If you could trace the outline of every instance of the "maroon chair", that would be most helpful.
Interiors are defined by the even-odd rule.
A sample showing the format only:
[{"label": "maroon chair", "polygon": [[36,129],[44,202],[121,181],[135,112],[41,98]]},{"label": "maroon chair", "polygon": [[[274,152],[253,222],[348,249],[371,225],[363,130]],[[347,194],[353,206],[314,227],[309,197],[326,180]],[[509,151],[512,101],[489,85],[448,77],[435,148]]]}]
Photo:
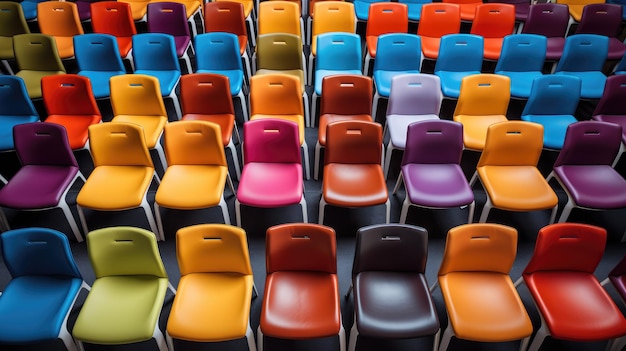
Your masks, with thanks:
[{"label": "maroon chair", "polygon": [[620,150],[613,163],[614,168],[619,160],[621,155],[624,151],[626,144],[626,104],[623,103],[626,101],[626,74],[620,74],[618,75],[609,76],[606,81],[604,91],[592,115],[592,119],[599,121],[612,123],[620,125],[622,128],[622,142]]},{"label": "maroon chair", "polygon": [[521,33],[542,35],[547,37],[547,41],[546,60],[551,61],[558,61],[562,54],[565,42],[565,37],[567,33],[569,18],[568,6],[563,4],[549,3],[531,4],[528,16],[522,28]]},{"label": "maroon chair", "polygon": [[618,37],[622,31],[622,14],[623,10],[621,5],[604,3],[589,4],[584,6],[581,19],[577,26],[575,34],[597,34],[609,37],[609,50],[607,60],[621,60],[626,50],[626,45]]},{"label": "maroon chair", "polygon": [[625,303],[626,301],[626,253],[621,260],[617,264],[609,273],[607,278],[602,282],[602,285],[606,285],[609,281],[613,285],[622,298]]}]

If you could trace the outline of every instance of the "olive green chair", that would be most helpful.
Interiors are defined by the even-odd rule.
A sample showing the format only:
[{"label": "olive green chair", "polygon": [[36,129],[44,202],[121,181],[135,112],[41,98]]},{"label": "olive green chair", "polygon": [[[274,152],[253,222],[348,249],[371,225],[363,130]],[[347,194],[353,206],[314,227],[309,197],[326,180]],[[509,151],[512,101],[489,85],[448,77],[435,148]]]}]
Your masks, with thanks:
[{"label": "olive green chair", "polygon": [[54,38],[44,34],[32,33],[30,34],[21,34],[13,36],[13,46],[15,58],[18,67],[18,71],[15,75],[22,78],[26,84],[26,88],[31,99],[38,99],[42,98],[41,83],[41,78],[45,76],[60,74],[65,74],[66,71],[59,56]]},{"label": "olive green chair", "polygon": [[0,60],[8,73],[10,74],[14,74],[9,62],[15,58],[13,48],[13,36],[20,34],[25,34],[30,33],[22,8],[19,2],[7,1],[0,1]]}]

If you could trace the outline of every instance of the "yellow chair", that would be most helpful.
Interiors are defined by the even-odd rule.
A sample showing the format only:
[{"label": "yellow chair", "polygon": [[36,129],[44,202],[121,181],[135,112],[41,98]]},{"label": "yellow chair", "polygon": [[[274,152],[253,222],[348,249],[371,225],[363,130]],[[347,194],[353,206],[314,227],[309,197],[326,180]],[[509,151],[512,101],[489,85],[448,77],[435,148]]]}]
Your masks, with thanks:
[{"label": "yellow chair", "polygon": [[54,38],[48,35],[37,33],[31,33],[27,34],[21,34],[13,36],[13,48],[16,62],[18,67],[18,71],[15,75],[23,79],[30,99],[42,99],[41,78],[45,76],[60,74],[65,74],[66,72],[57,50]]},{"label": "yellow chair", "polygon": [[127,3],[130,7],[133,19],[136,22],[147,22],[147,6],[150,0],[118,0],[121,2]]},{"label": "yellow chair", "polygon": [[233,194],[235,193],[233,184],[229,174],[219,124],[203,121],[178,121],[165,126],[164,133],[165,152],[169,166],[165,173],[156,193],[154,208],[159,232],[165,234],[160,214],[160,207],[182,210],[192,210],[220,206],[226,224],[230,224],[230,217],[223,193],[227,180]]},{"label": "yellow chair", "polygon": [[74,57],[74,53],[73,36],[84,34],[84,32],[78,12],[78,8],[75,3],[67,1],[44,1],[37,4],[37,20],[41,33],[52,36],[55,40],[58,52],[61,59],[70,59]]},{"label": "yellow chair", "polygon": [[483,150],[488,127],[493,124],[498,122],[507,121],[506,115],[510,98],[510,78],[506,76],[493,74],[476,74],[462,78],[459,96],[452,120],[463,124],[463,132],[464,148],[477,151]]},{"label": "yellow chair", "polygon": [[525,351],[533,330],[533,326],[522,301],[509,275],[510,270],[515,260],[517,248],[517,232],[514,228],[497,224],[467,224],[450,229],[448,233],[442,261],[438,274],[438,282],[431,287],[431,291],[440,286],[448,314],[448,325],[444,333],[439,350],[446,351],[450,341],[453,336],[461,339],[482,342],[504,342],[521,340],[520,351]]},{"label": "yellow chair", "polygon": [[178,230],[176,237],[176,253],[181,276],[169,316],[166,335],[170,351],[174,350],[173,338],[196,342],[219,342],[239,339],[246,337],[250,351],[256,351],[254,336],[249,320],[252,295],[256,296],[245,230],[238,227],[222,224],[205,224],[186,227]]},{"label": "yellow chair", "polygon": [[156,150],[159,156],[163,170],[167,169],[167,164],[165,156],[160,140],[164,127],[168,120],[167,114],[162,96],[158,79],[152,76],[137,74],[127,74],[111,77],[110,81],[110,99],[113,111],[113,118],[111,122],[121,122],[138,124],[142,127],[148,148]]},{"label": "yellow chair", "polygon": [[258,36],[271,33],[286,33],[296,35],[301,38],[301,42],[305,41],[304,23],[301,17],[300,7],[298,3],[291,1],[273,0],[275,1],[264,1],[259,4],[259,11],[257,23],[258,27]]},{"label": "yellow chair", "polygon": [[521,212],[552,209],[549,223],[554,223],[558,202],[557,195],[536,167],[543,148],[543,126],[539,124],[521,121],[507,121],[489,126],[487,133],[487,140],[477,166],[477,170],[470,182],[471,186],[479,178],[487,194],[487,200],[480,217],[479,222],[485,222],[492,207],[508,211],[516,211]]},{"label": "yellow chair", "polygon": [[159,233],[146,196],[153,177],[158,181],[141,126],[130,123],[105,123],[89,126],[89,138],[94,168],[78,194],[76,201],[79,215],[84,233],[89,233],[83,209],[86,208],[99,211],[121,211],[141,207],[145,212],[151,231]]}]

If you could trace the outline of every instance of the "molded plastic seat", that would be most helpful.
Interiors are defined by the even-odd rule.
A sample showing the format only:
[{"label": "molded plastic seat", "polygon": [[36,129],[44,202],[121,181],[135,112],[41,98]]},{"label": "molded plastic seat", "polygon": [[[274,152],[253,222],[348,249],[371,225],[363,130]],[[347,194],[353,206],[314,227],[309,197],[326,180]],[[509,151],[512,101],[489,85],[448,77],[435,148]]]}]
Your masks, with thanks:
[{"label": "molded plastic seat", "polygon": [[493,60],[499,59],[502,46],[503,38],[514,33],[515,25],[515,8],[512,4],[498,3],[489,3],[476,6],[476,13],[471,26],[470,34],[479,35],[483,37],[484,41],[483,55],[484,59]]},{"label": "molded plastic seat", "polygon": [[408,29],[408,9],[407,5],[401,3],[387,2],[379,2],[370,4],[365,37],[365,49],[366,55],[364,61],[364,75],[370,75],[370,62],[377,57],[378,39],[381,35],[395,33],[407,33]]},{"label": "molded plastic seat", "polygon": [[15,75],[23,79],[30,99],[40,99],[42,95],[41,90],[41,78],[48,75],[65,74],[66,71],[62,63],[57,50],[54,38],[45,34],[34,33],[30,34],[21,34],[13,36],[13,44],[15,57],[18,67],[18,71]]},{"label": "molded plastic seat", "polygon": [[546,55],[546,60],[553,61],[558,61],[562,55],[565,42],[565,38],[568,28],[569,15],[567,5],[547,2],[549,3],[536,3],[531,5],[528,16],[521,30],[521,34],[535,34],[545,36],[547,40]]},{"label": "molded plastic seat", "polygon": [[483,53],[484,39],[480,36],[469,34],[449,34],[441,37],[439,52],[435,65],[434,74],[440,77],[441,83],[441,87],[444,97],[449,98],[458,98],[463,77],[481,73],[483,58]]},{"label": "molded plastic seat", "polygon": [[147,6],[150,1],[148,0],[121,0],[119,1],[129,5],[131,10],[132,17],[135,22],[147,22]]},{"label": "molded plastic seat", "polygon": [[52,36],[55,40],[60,59],[70,59],[74,57],[74,50],[73,37],[78,35],[85,34],[79,16],[77,6],[75,3],[68,1],[61,1],[57,2],[47,1],[42,1],[37,6],[37,22],[41,33]]},{"label": "molded plastic seat", "polygon": [[626,107],[623,103],[626,98],[626,75],[619,74],[617,75],[609,76],[607,79],[604,92],[592,114],[592,119],[595,120],[617,124],[622,127],[622,144],[619,152],[613,163],[614,168],[624,151],[626,143]]},{"label": "molded plastic seat", "polygon": [[620,60],[626,51],[626,45],[619,39],[622,29],[622,16],[623,10],[621,5],[604,3],[587,4],[583,9],[582,16],[576,28],[576,34],[597,34],[609,37],[609,47],[607,60]]},{"label": "molded plastic seat", "polygon": [[422,11],[417,32],[421,39],[422,52],[425,58],[435,60],[438,58],[441,39],[444,35],[453,34],[458,34],[460,31],[461,21],[459,5],[450,3],[430,3],[422,5]]},{"label": "molded plastic seat", "polygon": [[371,4],[383,2],[390,2],[390,0],[354,0],[353,2],[354,6],[354,10],[357,20],[363,22],[367,22],[369,17],[369,8]]},{"label": "molded plastic seat", "polygon": [[0,60],[8,74],[14,74],[13,70],[9,62],[10,61],[15,59],[13,48],[13,35],[31,33],[27,23],[20,3],[9,1],[0,1]]},{"label": "molded plastic seat", "polygon": [[245,21],[247,25],[248,39],[251,47],[256,47],[256,37],[257,33],[256,26],[256,14],[258,10],[258,7],[255,7],[254,0],[216,0],[217,2],[226,1],[239,3],[243,6]]},{"label": "molded plastic seat", "polygon": [[578,77],[582,80],[581,93],[581,98],[586,99],[599,99],[602,95],[604,88],[606,77],[602,71],[608,54],[609,41],[608,37],[595,34],[576,34],[566,37],[563,54],[555,69],[554,74],[574,75]]},{"label": "molded plastic seat", "polygon": [[[184,60],[186,67],[186,73],[193,73],[189,52],[194,53],[192,45],[192,37],[190,33],[184,4],[177,2],[168,2],[152,2],[147,5],[147,23],[148,31],[152,33],[160,33],[172,35],[175,43],[175,51],[178,58]],[[191,19],[191,25],[195,30],[195,23]],[[200,12],[200,7],[196,10]],[[194,32],[194,36],[198,34]]]},{"label": "molded plastic seat", "polygon": [[23,79],[15,76],[0,75],[0,151],[9,151],[14,149],[13,128],[17,125],[39,121],[39,115],[28,95],[27,89]]},{"label": "molded plastic seat", "polygon": [[132,70],[134,70],[134,65],[131,54],[132,46],[132,38],[137,32],[131,11],[131,6],[127,3],[115,1],[99,1],[91,4],[92,26],[93,33],[111,34],[116,38],[118,44],[118,48],[122,59],[128,60]]},{"label": "molded plastic seat", "polygon": [[448,3],[457,4],[460,9],[460,16],[462,21],[467,22],[471,22],[474,20],[476,12],[476,8],[483,3],[482,1],[472,0],[445,0],[444,3]]},{"label": "molded plastic seat", "polygon": [[402,0],[398,1],[406,5],[407,5],[408,15],[409,21],[414,22],[420,22],[421,16],[423,5],[432,3],[432,0]]},{"label": "molded plastic seat", "polygon": [[604,3],[606,0],[557,0],[556,3],[559,4],[563,4],[568,6],[568,11],[570,16],[569,23],[570,25],[581,21],[583,11],[584,7],[590,4],[600,3]]},{"label": "molded plastic seat", "polygon": [[[281,33],[290,34],[300,37],[301,43],[305,43],[304,23],[301,17],[300,2],[279,0],[265,1],[259,3],[258,10],[257,26],[258,28],[257,37],[262,35],[274,33]],[[256,46],[259,45],[257,41]]]},{"label": "molded plastic seat", "polygon": [[501,53],[495,68],[494,73],[507,76],[511,79],[510,88],[511,97],[523,99],[528,99],[531,94],[531,89],[534,79],[543,75],[543,68],[546,56],[547,40],[545,36],[530,34],[513,34],[504,37]]},{"label": "molded plastic seat", "polygon": [[314,64],[314,59],[317,54],[317,41],[316,37],[321,34],[334,32],[351,33],[356,33],[356,18],[354,10],[354,4],[346,1],[332,1],[325,0],[321,1],[314,1],[311,11],[315,10],[316,16],[311,19],[311,23],[307,32],[309,36],[310,46],[309,67],[309,79],[312,80],[312,72]]},{"label": "molded plastic seat", "polygon": [[114,36],[109,34],[89,33],[74,37],[75,56],[79,75],[87,77],[90,81],[93,94],[96,99],[106,98],[110,97],[110,86],[109,81],[112,76],[125,74],[126,70],[122,61],[117,42]]}]

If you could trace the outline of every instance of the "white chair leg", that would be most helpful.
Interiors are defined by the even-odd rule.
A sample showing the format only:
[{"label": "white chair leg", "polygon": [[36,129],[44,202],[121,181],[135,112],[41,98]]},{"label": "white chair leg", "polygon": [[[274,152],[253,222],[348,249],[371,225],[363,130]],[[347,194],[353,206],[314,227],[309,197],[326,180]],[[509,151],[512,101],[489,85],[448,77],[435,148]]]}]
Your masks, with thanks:
[{"label": "white chair leg", "polygon": [[622,337],[620,338],[614,339],[610,341],[607,345],[607,350],[614,351],[619,351],[623,349],[626,345],[626,337]]},{"label": "white chair leg", "polygon": [[263,333],[262,333],[260,325],[259,326],[257,329],[257,347],[258,351],[263,351]]},{"label": "white chair leg", "polygon": [[473,202],[468,205],[469,209],[468,219],[468,223],[472,223],[473,221],[474,214],[475,208],[475,201],[471,201]]},{"label": "white chair leg", "polygon": [[14,73],[8,61],[6,60],[1,60],[3,65],[4,66],[6,70],[9,75],[14,75]]},{"label": "white chair leg", "polygon": [[372,58],[370,54],[368,49],[366,47],[367,52],[366,56],[364,60],[364,68],[363,66],[365,76],[369,76],[369,70],[370,62]]},{"label": "white chair leg", "polygon": [[303,193],[301,198],[300,205],[302,208],[303,219],[303,223],[308,223],[307,204],[305,198],[304,193]]},{"label": "white chair leg", "polygon": [[318,140],[316,143],[315,149],[314,160],[314,180],[318,180],[319,178],[319,174],[321,151],[322,146],[321,145]]},{"label": "white chair leg", "polygon": [[248,111],[246,106],[246,102],[245,97],[242,90],[241,89],[237,97],[239,99],[241,107],[243,119],[244,122],[247,122],[249,120]]},{"label": "white chair leg", "polygon": [[174,351],[174,345],[172,337],[166,332],[166,340],[168,345],[169,351]]},{"label": "white chair leg", "polygon": [[168,97],[172,102],[173,103],[176,115],[176,119],[179,120],[181,119],[182,113],[179,100],[178,99],[178,95],[177,97],[176,93],[174,88]]},{"label": "white chair leg", "polygon": [[158,345],[159,351],[168,351],[168,348],[164,337],[162,332],[160,330],[157,322],[155,329],[153,333],[153,337]]},{"label": "white chair leg", "polygon": [[163,233],[159,231],[155,220],[145,195],[140,206],[143,208],[150,227],[150,230],[155,233],[156,237],[161,240],[163,241],[165,240],[164,235]]},{"label": "white chair leg", "polygon": [[393,190],[393,194],[397,193],[397,192],[402,184],[403,182],[403,176],[401,172],[399,174],[395,185]]},{"label": "white chair leg", "polygon": [[520,345],[520,351],[526,351],[527,348],[530,340],[530,336],[527,337],[521,340]]},{"label": "white chair leg", "polygon": [[164,227],[163,228],[162,218],[160,213],[160,209],[159,205],[158,205],[155,200],[154,207],[155,218],[156,222],[159,233],[163,233],[163,236],[165,236]]},{"label": "white chair leg", "polygon": [[219,205],[222,210],[222,212],[225,224],[229,225],[231,224],[230,220],[230,216],[229,214],[227,205],[223,196],[223,194],[220,200]]},{"label": "white chair leg", "polygon": [[305,141],[302,144],[303,157],[304,161],[305,170],[305,176],[306,180],[310,180],[310,164],[308,152],[308,147]]},{"label": "white chair leg", "polygon": [[319,205],[319,215],[318,224],[323,224],[324,218],[324,212],[326,204],[326,202],[324,199],[323,195],[322,194]]},{"label": "white chair leg", "polygon": [[433,351],[437,351],[439,346],[440,335],[441,333],[441,329],[438,329],[437,333],[434,335],[433,346]]},{"label": "white chair leg", "polygon": [[387,200],[385,204],[386,210],[386,222],[384,223],[390,223],[390,213],[391,207],[389,198],[387,198]]},{"label": "white chair leg", "polygon": [[255,351],[257,350],[254,338],[254,334],[248,321],[247,331],[246,332],[246,337],[248,344],[249,351]]},{"label": "white chair leg", "polygon": [[376,121],[378,105],[380,98],[378,91],[376,91],[374,95],[372,107],[372,112],[371,114],[373,121]]},{"label": "white chair leg", "polygon": [[311,122],[312,118],[310,113],[310,109],[308,95],[305,90],[304,92],[303,90],[303,103],[304,111],[305,123],[305,127],[307,126],[311,126]]},{"label": "white chair leg", "polygon": [[387,145],[386,150],[384,166],[384,179],[388,178],[389,169],[390,167],[390,163],[393,151],[395,149],[391,141],[392,140],[390,140]]},{"label": "white chair leg", "polygon": [[411,204],[408,194],[407,194],[403,202],[399,223],[401,224],[405,224],[408,212],[408,210]]},{"label": "white chair leg", "polygon": [[448,347],[452,337],[454,336],[454,332],[450,322],[448,319],[448,325],[446,329],[443,334],[441,343],[439,347],[439,351],[446,351]]},{"label": "white chair leg", "polygon": [[83,230],[84,235],[85,233],[85,238],[88,234],[88,229],[86,221],[84,214],[83,209],[80,205],[77,204],[77,208],[79,216],[79,219],[81,223]]},{"label": "white chair leg", "polygon": [[529,348],[528,347],[528,351],[538,351],[541,345],[545,339],[549,334],[545,322],[544,323],[542,319],[542,324],[540,328],[537,332]]},{"label": "white chair leg", "polygon": [[309,127],[315,127],[317,115],[317,105],[318,95],[314,90],[313,92],[311,104],[311,112],[309,120]]},{"label": "white chair leg", "polygon": [[312,53],[309,54],[308,67],[308,81],[312,83],[309,84],[313,85],[313,78],[314,80],[313,73],[314,57]]},{"label": "white chair leg", "polygon": [[493,205],[489,197],[487,195],[487,199],[482,211],[479,221],[479,223],[485,223],[488,217],[490,211],[493,206]]},{"label": "white chair leg", "polygon": [[235,198],[235,209],[236,219],[236,223],[238,227],[241,227],[241,213],[240,209],[241,205],[237,198],[236,200]]},{"label": "white chair leg", "polygon": [[[64,200],[65,196],[61,198],[63,199],[59,204],[59,206],[62,210],[68,222],[75,237],[77,241],[82,243],[83,239],[78,226],[68,205]],[[66,194],[68,190],[70,188],[69,186],[67,190],[66,188]]]},{"label": "white chair leg", "polygon": [[235,169],[237,180],[240,180],[241,175],[241,171],[238,158],[237,152],[231,136],[231,139],[228,145],[226,146],[229,150],[230,151],[233,162]]},{"label": "white chair leg", "polygon": [[575,204],[571,196],[570,197],[568,193],[568,200],[565,206],[564,207],[562,212],[558,220],[559,223],[565,222],[569,216],[572,210],[575,206]]}]

